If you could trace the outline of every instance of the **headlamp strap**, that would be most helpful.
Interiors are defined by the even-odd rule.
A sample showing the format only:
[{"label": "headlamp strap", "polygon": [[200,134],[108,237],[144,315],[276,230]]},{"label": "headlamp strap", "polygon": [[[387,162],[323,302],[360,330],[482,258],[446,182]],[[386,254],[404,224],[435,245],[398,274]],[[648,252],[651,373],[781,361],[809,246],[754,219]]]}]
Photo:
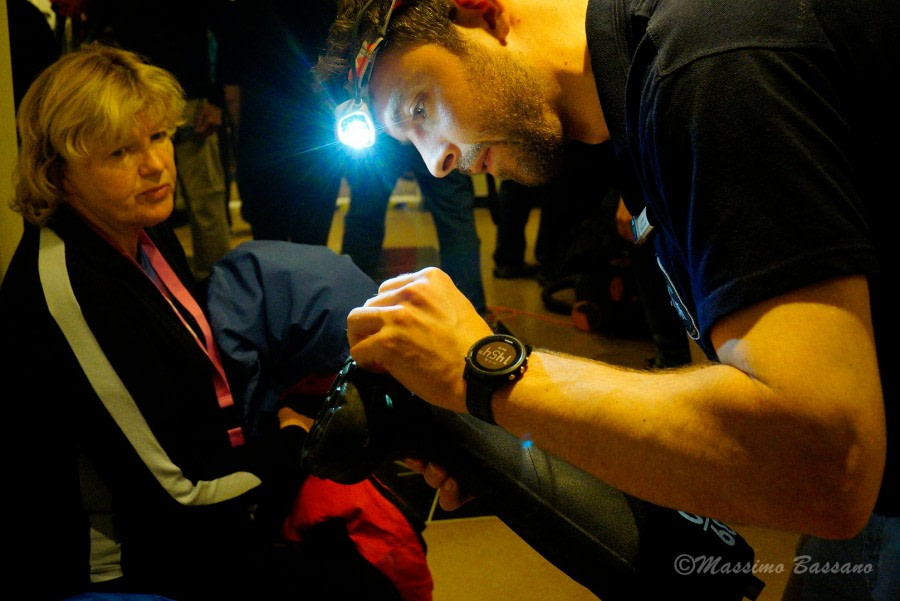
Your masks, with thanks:
[{"label": "headlamp strap", "polygon": [[[367,85],[368,74],[371,70],[369,67],[373,64],[372,60],[379,46],[384,39],[384,36],[380,36],[373,41],[364,40],[355,59],[355,77],[359,84],[360,89]],[[352,72],[348,74],[348,79],[352,82],[354,76]]]},{"label": "headlamp strap", "polygon": [[[406,0],[393,0],[384,19],[383,25],[380,30],[364,38],[361,43],[360,48],[355,58],[354,65],[348,73],[348,87],[354,93],[354,97],[358,99],[365,94],[363,90],[367,87],[368,81],[377,51],[384,40],[391,17],[395,9],[406,4]],[[359,18],[363,19],[363,14],[371,3],[370,1],[364,8]]]}]

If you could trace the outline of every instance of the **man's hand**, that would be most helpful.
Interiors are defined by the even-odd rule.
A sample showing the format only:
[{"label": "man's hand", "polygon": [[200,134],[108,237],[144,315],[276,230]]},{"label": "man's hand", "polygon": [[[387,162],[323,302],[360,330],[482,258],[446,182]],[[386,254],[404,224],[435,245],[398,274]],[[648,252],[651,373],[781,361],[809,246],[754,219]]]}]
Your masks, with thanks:
[{"label": "man's hand", "polygon": [[633,233],[631,223],[632,216],[626,206],[622,197],[620,196],[617,208],[616,217],[616,226],[618,234],[625,240],[629,242],[634,242]]},{"label": "man's hand", "polygon": [[461,413],[465,412],[465,384],[463,377],[465,354],[476,340],[493,333],[489,326],[445,273],[435,268],[427,268],[415,273],[402,275],[384,282],[376,296],[368,300],[364,306],[351,311],[348,317],[348,334],[351,356],[363,369],[379,372],[387,371],[409,390],[428,402]]},{"label": "man's hand", "polygon": [[453,511],[472,499],[471,495],[461,495],[459,483],[454,478],[449,477],[444,467],[413,458],[407,458],[404,462],[412,471],[422,474],[427,484],[438,490],[440,507],[446,511]]}]

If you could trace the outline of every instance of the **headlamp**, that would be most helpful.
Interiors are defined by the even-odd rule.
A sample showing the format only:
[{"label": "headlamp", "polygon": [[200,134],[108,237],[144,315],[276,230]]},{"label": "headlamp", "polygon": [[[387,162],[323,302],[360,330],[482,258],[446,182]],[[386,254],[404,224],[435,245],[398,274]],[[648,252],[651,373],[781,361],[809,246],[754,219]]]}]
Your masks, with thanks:
[{"label": "headlamp", "polygon": [[337,135],[340,142],[353,148],[367,148],[373,146],[375,141],[375,126],[369,109],[367,100],[351,98],[338,106],[335,110]]},{"label": "headlamp", "polygon": [[406,0],[393,0],[380,29],[369,32],[361,38],[359,31],[368,9],[375,0],[369,0],[359,12],[354,29],[354,48],[358,45],[359,49],[348,75],[347,89],[352,93],[352,97],[336,107],[335,112],[337,136],[340,142],[353,148],[367,148],[375,145],[376,129],[370,108],[371,104],[368,91],[368,87],[376,55],[384,39],[391,16],[395,8],[404,4]]}]

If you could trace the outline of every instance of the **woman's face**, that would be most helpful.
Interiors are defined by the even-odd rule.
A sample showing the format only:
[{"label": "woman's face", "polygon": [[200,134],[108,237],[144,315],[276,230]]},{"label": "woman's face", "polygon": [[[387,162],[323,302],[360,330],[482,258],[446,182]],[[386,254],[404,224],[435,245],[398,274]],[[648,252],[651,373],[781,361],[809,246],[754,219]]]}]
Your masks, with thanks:
[{"label": "woman's face", "polygon": [[141,121],[123,143],[95,146],[86,158],[69,160],[66,165],[64,187],[67,203],[116,241],[128,252],[136,253],[138,235],[143,228],[155,225],[165,220],[173,211],[176,176],[173,145],[166,125]]}]

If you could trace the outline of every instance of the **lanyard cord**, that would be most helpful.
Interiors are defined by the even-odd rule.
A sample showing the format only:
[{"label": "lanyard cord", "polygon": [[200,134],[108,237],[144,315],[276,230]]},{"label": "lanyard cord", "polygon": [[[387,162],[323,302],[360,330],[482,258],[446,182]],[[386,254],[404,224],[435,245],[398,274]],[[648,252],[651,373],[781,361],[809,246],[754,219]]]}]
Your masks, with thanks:
[{"label": "lanyard cord", "polygon": [[[140,248],[148,259],[157,277],[154,278],[147,274],[170,304],[179,318],[209,359],[213,368],[213,377],[219,406],[223,409],[234,404],[219,353],[208,320],[194,298],[188,291],[169,265],[145,231],[141,231],[139,240]],[[202,340],[184,318],[171,301],[171,297],[175,298],[191,315],[199,327],[203,336]],[[228,431],[232,446],[239,446],[245,443],[242,429],[238,427]]]},{"label": "lanyard cord", "polygon": [[[234,404],[218,350],[208,320],[200,307],[171,268],[147,234],[142,231],[139,240],[141,250],[148,259],[157,277],[148,276],[154,283],[173,308],[181,321],[191,333],[198,344],[208,356],[214,368],[214,376],[219,406],[224,408]],[[175,298],[191,315],[199,327],[203,336],[202,340],[172,303],[171,297]]]}]

